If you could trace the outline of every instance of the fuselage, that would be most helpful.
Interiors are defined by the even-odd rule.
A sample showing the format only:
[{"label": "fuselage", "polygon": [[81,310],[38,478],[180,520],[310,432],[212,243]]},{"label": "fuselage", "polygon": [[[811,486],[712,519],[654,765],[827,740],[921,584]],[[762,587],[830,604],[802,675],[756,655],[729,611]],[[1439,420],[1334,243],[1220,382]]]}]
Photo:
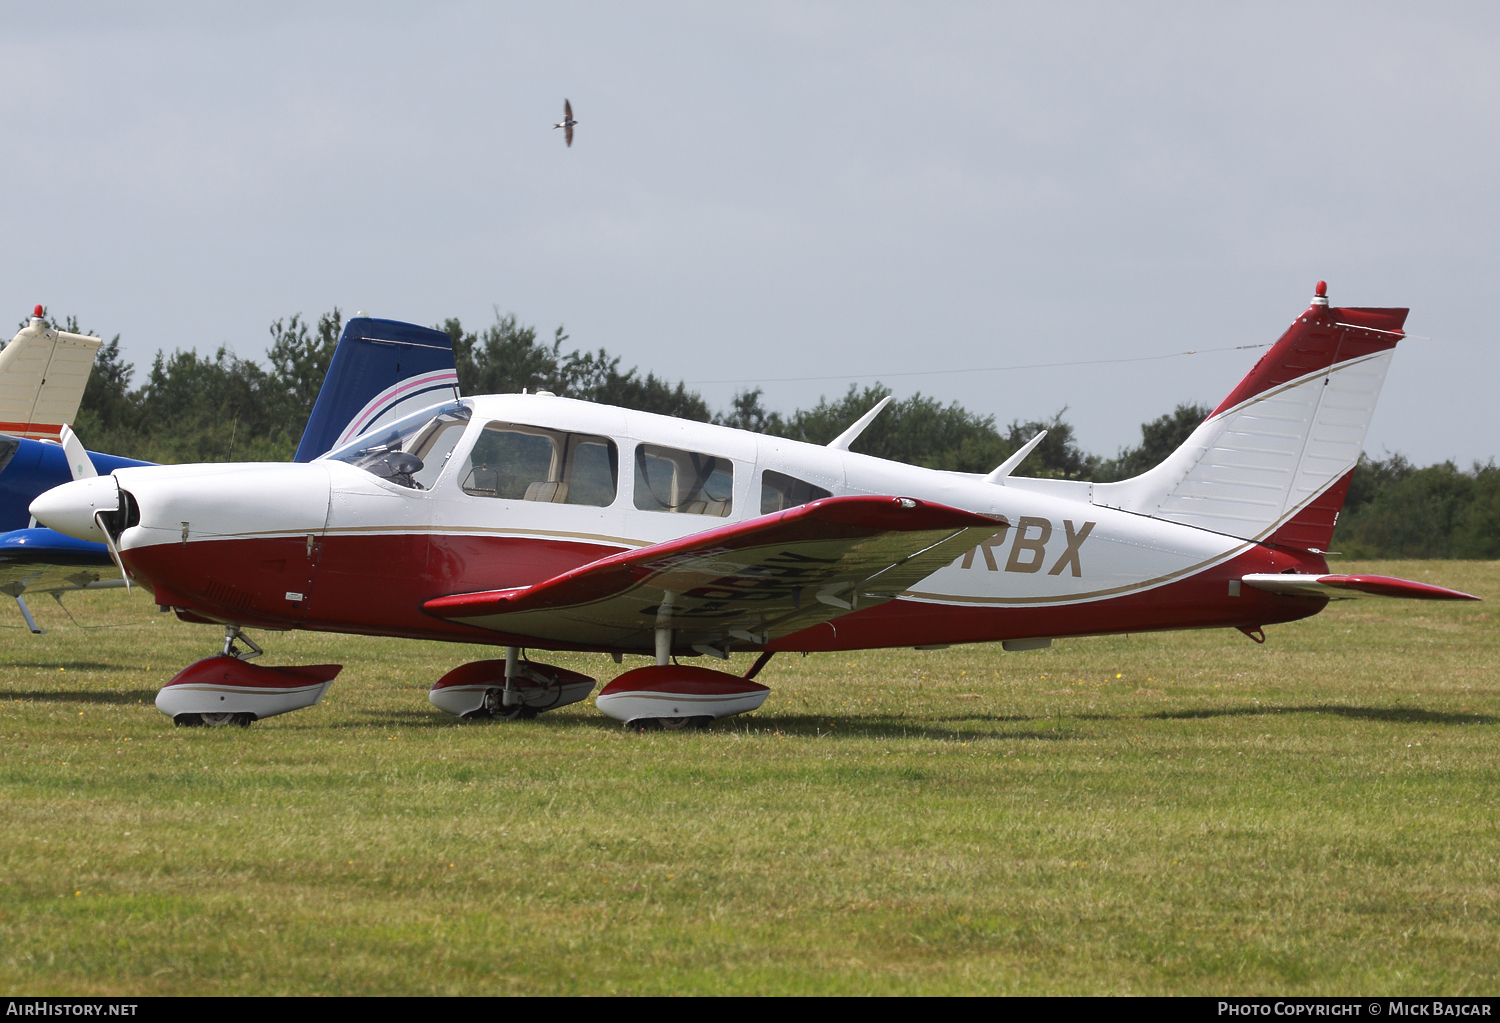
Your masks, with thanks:
[{"label": "fuselage", "polygon": [[496,395],[465,399],[446,427],[407,439],[406,453],[360,450],[301,464],[230,464],[123,468],[113,474],[134,505],[117,537],[122,559],[135,579],[186,619],[271,629],[306,629],[498,644],[508,637],[427,615],[422,602],[438,596],[532,585],[605,556],[670,540],[831,495],[904,495],[998,517],[1007,524],[994,538],[921,581],[900,598],[773,641],[769,649],[817,650],[928,645],[1163,629],[1261,625],[1313,615],[1326,601],[1240,589],[1236,580],[1247,573],[1327,571],[1322,557],[1092,503],[1089,486],[1018,480],[999,486],[977,476],[933,470],[765,435],[546,395]]}]

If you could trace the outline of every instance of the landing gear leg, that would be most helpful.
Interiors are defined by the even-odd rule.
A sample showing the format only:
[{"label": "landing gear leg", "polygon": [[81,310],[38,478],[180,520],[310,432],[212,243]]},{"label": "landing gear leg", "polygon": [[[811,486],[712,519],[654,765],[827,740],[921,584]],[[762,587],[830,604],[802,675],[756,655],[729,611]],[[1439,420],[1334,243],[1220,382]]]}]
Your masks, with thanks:
[{"label": "landing gear leg", "polygon": [[44,634],[44,630],[40,629],[37,625],[23,597],[18,595],[15,600],[29,630],[34,634]]},{"label": "landing gear leg", "polygon": [[526,706],[521,693],[516,684],[516,679],[521,671],[519,647],[509,646],[506,649],[505,666],[505,684],[503,689],[488,691],[485,702],[485,708],[491,716],[506,720],[535,717],[536,711]]},{"label": "landing gear leg", "polygon": [[[222,655],[229,656],[248,661],[263,655],[264,650],[253,641],[243,634],[239,626],[235,624],[226,624],[225,629],[225,637]],[[236,645],[237,641],[243,643],[248,647],[250,651],[240,651]]]},{"label": "landing gear leg", "polygon": [[515,680],[518,670],[519,648],[515,646],[507,646],[505,660],[505,683],[502,699],[502,706],[506,708],[521,706],[522,700],[515,684]]}]

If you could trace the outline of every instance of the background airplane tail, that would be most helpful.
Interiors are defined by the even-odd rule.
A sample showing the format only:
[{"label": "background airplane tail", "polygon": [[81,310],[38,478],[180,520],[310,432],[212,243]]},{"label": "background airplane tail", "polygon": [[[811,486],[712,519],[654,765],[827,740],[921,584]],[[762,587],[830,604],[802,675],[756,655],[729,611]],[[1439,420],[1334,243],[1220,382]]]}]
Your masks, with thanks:
[{"label": "background airplane tail", "polygon": [[57,440],[61,426],[72,424],[76,417],[97,349],[102,344],[101,338],[54,330],[43,321],[39,305],[36,314],[0,352],[0,432],[22,438]]},{"label": "background airplane tail", "polygon": [[305,463],[365,432],[459,393],[451,338],[447,333],[398,321],[358,317],[346,323],[293,461]]},{"label": "background airplane tail", "polygon": [[1330,307],[1321,281],[1316,299],[1177,451],[1149,472],[1123,482],[1093,485],[1093,502],[1238,537],[1324,553],[1328,547],[1396,344],[1402,338],[1407,309]]}]

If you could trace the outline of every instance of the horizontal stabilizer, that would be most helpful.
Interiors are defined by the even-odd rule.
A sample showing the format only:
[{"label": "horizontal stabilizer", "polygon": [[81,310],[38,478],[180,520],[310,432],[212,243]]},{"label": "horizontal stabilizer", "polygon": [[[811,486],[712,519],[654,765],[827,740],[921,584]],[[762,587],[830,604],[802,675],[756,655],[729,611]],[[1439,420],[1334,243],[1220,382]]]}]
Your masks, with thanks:
[{"label": "horizontal stabilizer", "polygon": [[1480,600],[1481,598],[1458,591],[1419,582],[1378,575],[1249,574],[1241,578],[1241,582],[1252,587],[1270,592],[1292,595],[1344,598],[1367,596],[1435,600]]},{"label": "horizontal stabilizer", "polygon": [[700,643],[724,650],[736,639],[752,647],[890,599],[996,531],[995,518],[907,498],[858,496],[822,499],[793,509],[601,559],[531,587],[440,597],[423,604],[429,614],[515,636],[642,651],[654,650],[656,629],[672,629],[674,650],[690,650]]}]

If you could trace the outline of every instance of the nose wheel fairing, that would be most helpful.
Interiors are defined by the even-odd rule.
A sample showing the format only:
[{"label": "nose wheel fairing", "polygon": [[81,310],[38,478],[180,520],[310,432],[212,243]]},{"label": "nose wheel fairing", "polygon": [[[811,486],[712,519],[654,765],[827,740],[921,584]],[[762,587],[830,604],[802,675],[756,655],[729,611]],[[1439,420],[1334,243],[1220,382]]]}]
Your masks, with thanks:
[{"label": "nose wheel fairing", "polygon": [[[219,655],[198,661],[178,673],[159,692],[155,701],[158,710],[182,724],[219,723],[240,715],[250,715],[251,721],[311,706],[319,702],[343,665],[322,665],[271,667],[254,665],[234,656]],[[184,722],[183,716],[199,719]]]}]

